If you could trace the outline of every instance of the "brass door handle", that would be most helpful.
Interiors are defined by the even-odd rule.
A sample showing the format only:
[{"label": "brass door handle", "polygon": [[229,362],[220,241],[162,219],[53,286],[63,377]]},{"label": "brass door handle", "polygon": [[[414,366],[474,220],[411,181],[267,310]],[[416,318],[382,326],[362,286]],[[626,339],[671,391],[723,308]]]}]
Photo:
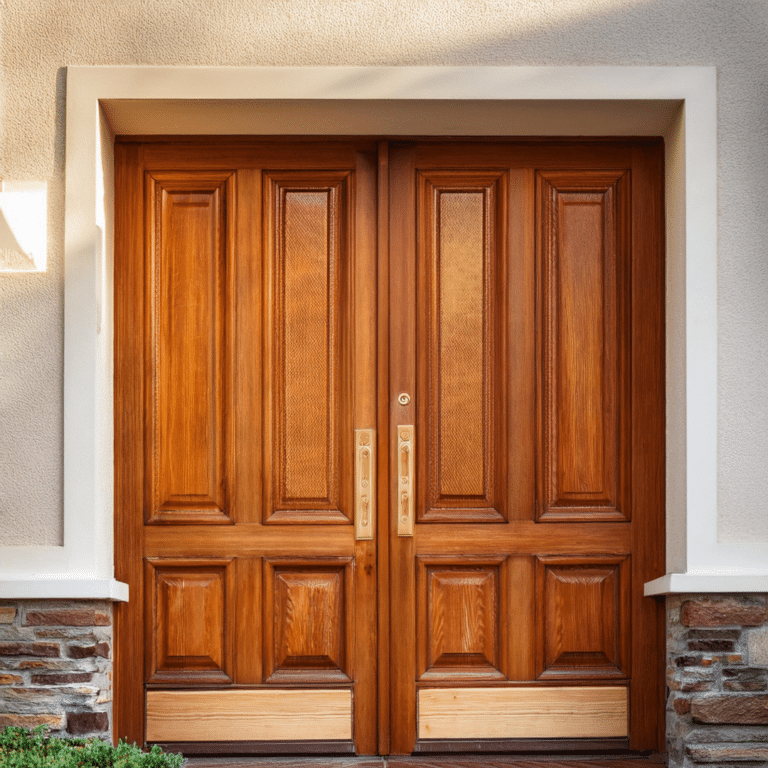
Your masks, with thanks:
[{"label": "brass door handle", "polygon": [[376,494],[375,430],[369,429],[355,430],[355,460],[354,464],[355,484],[355,522],[356,540],[372,540],[374,536],[374,529]]},{"label": "brass door handle", "polygon": [[397,505],[398,523],[397,528],[398,536],[413,536],[414,528],[414,483],[415,461],[415,431],[413,425],[397,426],[397,468],[398,474]]}]

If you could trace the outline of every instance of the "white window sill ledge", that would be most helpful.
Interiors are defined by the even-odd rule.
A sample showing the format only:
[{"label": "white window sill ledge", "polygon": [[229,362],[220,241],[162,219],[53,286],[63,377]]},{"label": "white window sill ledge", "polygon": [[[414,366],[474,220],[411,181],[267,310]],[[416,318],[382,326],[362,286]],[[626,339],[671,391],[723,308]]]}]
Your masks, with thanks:
[{"label": "white window sill ledge", "polygon": [[768,593],[768,572],[740,572],[716,573],[688,572],[686,573],[668,573],[661,577],[649,582],[644,585],[644,596],[698,593]]},{"label": "white window sill ledge", "polygon": [[127,602],[129,595],[128,584],[111,579],[78,579],[64,578],[62,579],[0,580],[0,599],[98,599]]}]

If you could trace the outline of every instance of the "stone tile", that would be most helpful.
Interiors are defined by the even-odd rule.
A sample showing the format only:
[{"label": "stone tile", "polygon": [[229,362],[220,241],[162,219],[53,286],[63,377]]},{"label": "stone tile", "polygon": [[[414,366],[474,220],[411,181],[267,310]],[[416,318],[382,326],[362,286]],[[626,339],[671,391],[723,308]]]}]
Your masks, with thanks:
[{"label": "stone tile", "polygon": [[62,610],[30,611],[26,613],[23,624],[26,626],[93,626],[95,622],[95,611],[92,609],[81,609],[77,610]]},{"label": "stone tile", "polygon": [[0,606],[0,624],[12,624],[15,620],[17,612],[15,606]]},{"label": "stone tile", "polygon": [[97,732],[104,732],[108,730],[109,726],[109,720],[107,712],[82,712],[80,713],[68,713],[66,730],[73,735],[84,735]]},{"label": "stone tile", "polygon": [[749,626],[757,626],[768,620],[768,608],[763,597],[753,600],[746,598],[707,598],[686,601],[682,606],[681,613],[681,621],[683,625],[697,627],[714,627],[734,625]]},{"label": "stone tile", "polygon": [[48,713],[34,714],[0,713],[0,728],[4,728],[7,726],[17,726],[31,729],[41,725],[46,726],[54,730],[58,730],[62,728],[64,724],[64,717],[60,714],[46,714]]},{"label": "stone tile", "polygon": [[768,627],[764,627],[751,630],[748,634],[748,654],[749,663],[753,665],[760,665],[768,667]]},{"label": "stone tile", "polygon": [[686,749],[686,753],[696,762],[701,763],[748,762],[754,763],[768,761],[768,742],[761,745],[725,744],[690,745]]},{"label": "stone tile", "polygon": [[0,642],[0,656],[24,656],[47,657],[58,657],[60,654],[60,649],[58,644],[52,643],[34,642],[30,643],[26,642]]},{"label": "stone tile", "polygon": [[705,723],[726,724],[743,724],[768,725],[768,695],[757,695],[753,696],[733,694],[704,697],[694,697],[691,702],[691,713],[694,720]]}]

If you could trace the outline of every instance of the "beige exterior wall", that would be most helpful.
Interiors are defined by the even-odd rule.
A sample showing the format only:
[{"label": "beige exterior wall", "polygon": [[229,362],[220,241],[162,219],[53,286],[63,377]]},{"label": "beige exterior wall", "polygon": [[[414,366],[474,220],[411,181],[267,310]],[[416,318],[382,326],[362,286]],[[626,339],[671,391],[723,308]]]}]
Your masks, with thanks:
[{"label": "beige exterior wall", "polygon": [[[285,66],[290,65],[716,65],[719,73],[719,517],[723,541],[768,541],[768,507],[762,487],[768,464],[768,262],[765,253],[768,241],[768,77],[768,6],[763,1],[685,0],[488,0],[353,0],[125,0],[83,3],[72,0],[0,0],[0,177],[8,181],[45,181],[48,194],[47,226],[48,250],[45,271],[24,271],[24,265],[0,250],[0,545],[62,543],[62,369],[64,194],[64,66],[75,65]],[[23,271],[1,271],[5,264]]]}]

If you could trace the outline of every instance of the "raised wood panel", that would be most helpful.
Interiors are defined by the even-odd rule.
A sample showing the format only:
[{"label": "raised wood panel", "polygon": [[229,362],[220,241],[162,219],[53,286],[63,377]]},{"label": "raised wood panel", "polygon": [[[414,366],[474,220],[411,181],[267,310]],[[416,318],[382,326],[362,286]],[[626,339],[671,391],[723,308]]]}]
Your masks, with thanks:
[{"label": "raised wood panel", "polygon": [[504,557],[487,558],[467,556],[450,558],[440,557],[417,557],[417,613],[419,620],[417,635],[419,654],[419,680],[504,679],[502,659],[504,651],[501,642],[501,627],[506,625],[506,573]]},{"label": "raised wood panel", "polygon": [[549,557],[537,558],[537,579],[539,587],[539,679],[558,678],[574,678],[583,679],[627,676],[629,672],[628,618],[629,614],[629,558],[620,556],[604,557]]},{"label": "raised wood panel", "polygon": [[145,575],[147,621],[147,680],[151,683],[231,682],[232,630],[232,598],[234,586],[234,560],[201,559],[178,560],[146,560]]},{"label": "raised wood panel", "polygon": [[265,200],[267,237],[268,295],[272,296],[270,320],[267,335],[273,367],[269,426],[273,445],[270,488],[272,496],[265,512],[267,522],[298,523],[316,522],[347,523],[351,517],[346,490],[341,487],[342,476],[349,477],[350,430],[349,310],[349,209],[350,203],[349,174],[345,172],[265,173]]},{"label": "raised wood panel", "polygon": [[352,692],[348,689],[322,690],[263,690],[200,691],[148,691],[146,695],[147,718],[146,735],[147,742],[303,741],[326,740],[350,740],[352,736]]},{"label": "raised wood panel", "polygon": [[352,558],[308,558],[300,560],[265,559],[265,679],[269,682],[346,682],[352,679],[351,668],[353,641]]},{"label": "raised wood panel", "polygon": [[540,337],[540,430],[539,447],[540,495],[537,518],[544,521],[569,520],[629,519],[629,430],[628,363],[630,347],[627,334],[629,226],[627,176],[622,172],[590,171],[539,172],[537,213],[539,230],[538,269],[540,277],[541,332]]},{"label": "raised wood panel", "polygon": [[506,177],[496,172],[431,171],[418,176],[419,268],[418,304],[423,363],[419,391],[421,434],[425,435],[421,476],[425,479],[418,516],[419,522],[504,521],[505,515],[501,456],[504,452],[502,377],[500,361],[502,311],[497,286],[504,272],[503,265]]},{"label": "raised wood panel", "polygon": [[503,739],[526,738],[607,738],[627,736],[628,730],[627,688],[623,687],[538,687],[534,688],[456,688],[422,689],[418,695],[418,739]]},{"label": "raised wood panel", "polygon": [[167,173],[148,175],[147,239],[149,244],[148,294],[150,343],[147,347],[151,375],[146,412],[147,430],[147,521],[153,523],[229,523],[229,493],[231,450],[229,434],[231,318],[231,288],[233,273],[231,217],[234,204],[233,173]]}]

